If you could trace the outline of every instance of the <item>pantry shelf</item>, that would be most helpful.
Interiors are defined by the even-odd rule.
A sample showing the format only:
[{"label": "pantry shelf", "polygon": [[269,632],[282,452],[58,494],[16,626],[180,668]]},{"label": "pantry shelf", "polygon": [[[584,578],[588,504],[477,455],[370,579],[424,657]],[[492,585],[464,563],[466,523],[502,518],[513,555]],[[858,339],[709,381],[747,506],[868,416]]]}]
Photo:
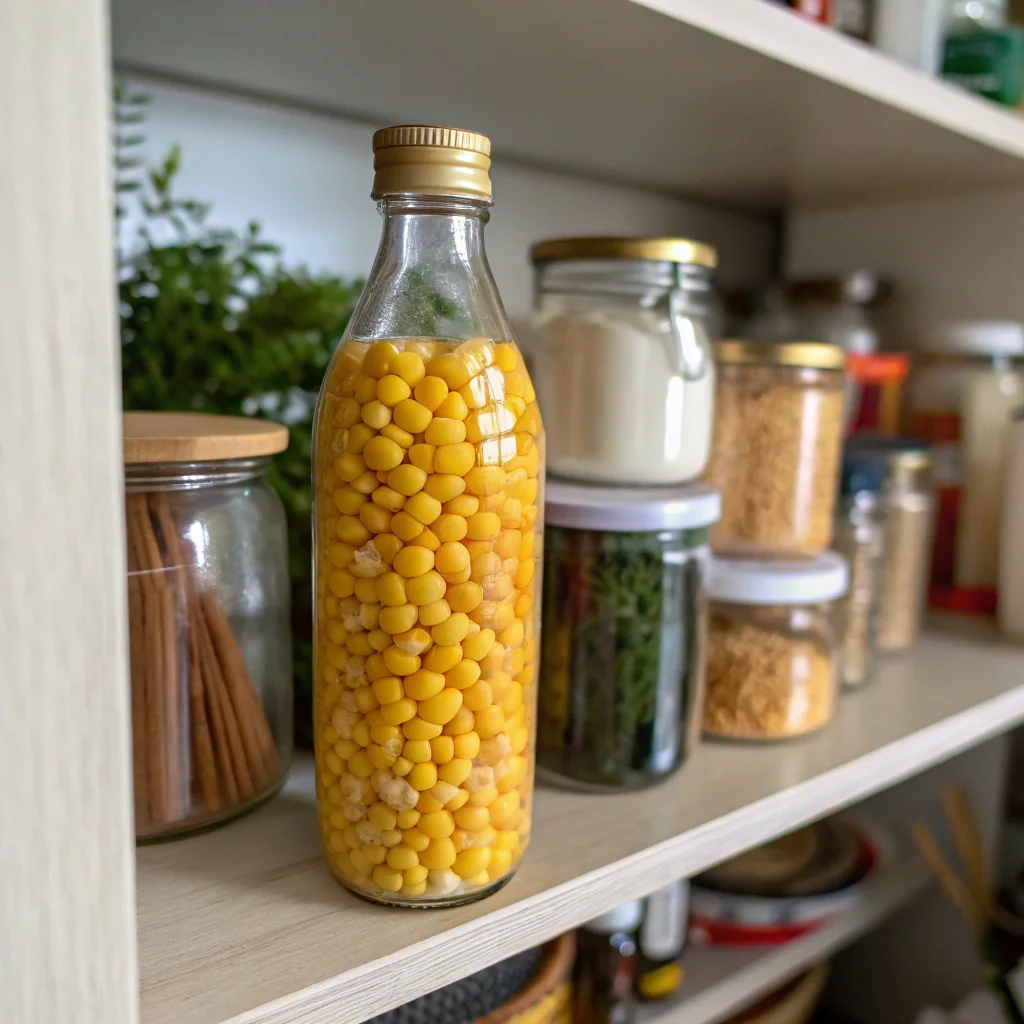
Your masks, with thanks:
[{"label": "pantry shelf", "polygon": [[764,746],[705,743],[675,779],[642,793],[595,797],[541,789],[537,796],[532,847],[517,877],[496,897],[448,912],[388,910],[362,902],[343,891],[328,873],[320,854],[310,763],[299,763],[285,792],[262,810],[224,829],[197,838],[139,850],[137,871],[142,1020],[146,1024],[358,1022],[565,931],[596,915],[875,793],[1008,729],[1024,718],[1024,651],[999,641],[989,629],[944,623],[942,633],[927,636],[912,655],[887,661],[873,687],[843,700],[831,728],[801,742]]},{"label": "pantry shelf", "polygon": [[712,1024],[740,1011],[758,998],[852,943],[881,924],[924,892],[931,881],[927,869],[916,855],[905,852],[880,869],[878,875],[865,885],[859,902],[826,926],[800,939],[777,947],[725,948],[690,948],[685,955],[685,972],[682,998],[668,1006],[652,1005],[641,1011],[640,1024]]},{"label": "pantry shelf", "polygon": [[1024,183],[1024,118],[891,61],[877,52],[761,0],[521,0],[514,4],[482,4],[469,0],[378,0],[373,4],[340,4],[330,0],[220,0],[212,5],[201,0],[112,0],[113,59],[123,69],[247,94],[380,124],[411,120],[474,127],[491,136],[497,156],[747,209],[855,203],[934,196]]}]

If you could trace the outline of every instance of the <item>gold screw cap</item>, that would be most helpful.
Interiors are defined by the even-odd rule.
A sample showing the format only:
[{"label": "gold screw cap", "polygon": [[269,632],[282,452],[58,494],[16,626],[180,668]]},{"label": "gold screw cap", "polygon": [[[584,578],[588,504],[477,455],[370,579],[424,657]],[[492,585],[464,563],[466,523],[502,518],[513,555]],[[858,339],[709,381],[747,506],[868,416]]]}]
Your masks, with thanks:
[{"label": "gold screw cap", "polygon": [[491,197],[490,168],[490,139],[478,133],[454,128],[428,125],[399,125],[378,130],[373,137],[374,165],[375,173],[372,197],[376,199],[395,194],[414,194],[456,196],[489,201]]}]

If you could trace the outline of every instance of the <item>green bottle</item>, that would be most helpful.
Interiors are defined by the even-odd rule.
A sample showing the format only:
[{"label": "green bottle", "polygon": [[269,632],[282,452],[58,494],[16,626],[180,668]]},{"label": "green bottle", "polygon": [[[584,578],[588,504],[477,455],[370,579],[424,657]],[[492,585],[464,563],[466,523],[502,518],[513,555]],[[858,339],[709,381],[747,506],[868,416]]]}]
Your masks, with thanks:
[{"label": "green bottle", "polygon": [[954,0],[945,43],[942,77],[968,90],[1010,107],[1020,106],[1024,97],[1024,29],[1006,26],[1005,0]]}]

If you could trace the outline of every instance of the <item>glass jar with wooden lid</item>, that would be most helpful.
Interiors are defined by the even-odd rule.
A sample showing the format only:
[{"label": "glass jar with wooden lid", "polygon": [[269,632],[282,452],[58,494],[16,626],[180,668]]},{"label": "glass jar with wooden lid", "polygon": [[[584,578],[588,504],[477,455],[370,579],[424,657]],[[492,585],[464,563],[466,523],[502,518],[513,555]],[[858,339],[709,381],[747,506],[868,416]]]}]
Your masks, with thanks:
[{"label": "glass jar with wooden lid", "polygon": [[716,553],[762,556],[814,555],[828,549],[832,539],[833,517],[841,452],[844,393],[844,352],[839,346],[816,342],[781,343],[729,340],[714,346],[718,376],[715,401],[715,423],[711,454],[704,479],[722,495],[722,518],[711,529],[711,544]]},{"label": "glass jar with wooden lid", "polygon": [[288,447],[288,429],[262,420],[194,414],[138,412],[123,415],[135,815],[137,838],[147,840],[206,827],[232,818],[273,794],[283,782],[292,753],[292,676],[287,533],[283,505],[266,480],[272,456]]}]

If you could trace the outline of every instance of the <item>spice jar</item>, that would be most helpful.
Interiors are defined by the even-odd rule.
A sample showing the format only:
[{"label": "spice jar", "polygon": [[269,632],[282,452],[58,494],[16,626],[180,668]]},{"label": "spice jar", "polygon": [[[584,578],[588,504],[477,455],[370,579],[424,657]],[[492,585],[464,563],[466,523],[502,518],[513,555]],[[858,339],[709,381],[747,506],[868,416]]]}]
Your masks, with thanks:
[{"label": "spice jar", "polygon": [[637,952],[636,933],[643,917],[643,903],[638,900],[623,905],[584,924],[576,933],[577,953],[573,978],[573,1024],[632,1024],[636,1015],[636,1000],[634,989],[637,972]]},{"label": "spice jar", "polygon": [[285,778],[292,750],[292,680],[287,533],[283,505],[265,479],[272,455],[288,446],[287,428],[260,420],[179,413],[126,413],[123,420],[125,469],[133,761],[136,835],[141,841],[199,828],[234,817],[274,793]]},{"label": "spice jar", "polygon": [[701,484],[672,489],[600,488],[551,480],[547,490],[540,697],[537,744],[539,769],[550,781],[588,790],[635,788],[660,781],[678,770],[697,738],[703,681],[705,626],[703,587],[708,528],[720,513],[718,494]]},{"label": "spice jar", "polygon": [[715,559],[709,574],[708,592],[711,599],[704,731],[711,736],[768,741],[796,736],[818,730],[830,721],[834,710],[837,676],[838,645],[833,624],[835,602],[846,593],[848,577],[846,561],[832,552],[800,561]]},{"label": "spice jar", "polygon": [[873,458],[848,454],[844,460],[835,535],[835,549],[846,558],[849,566],[849,590],[840,603],[839,620],[840,644],[840,679],[846,687],[858,687],[868,682],[874,671],[877,645],[878,609],[880,593],[885,524],[882,502],[884,463]]},{"label": "spice jar", "polygon": [[714,250],[696,241],[670,238],[575,238],[536,243],[531,254],[536,269],[533,359],[540,403],[547,430],[549,471],[566,479],[609,484],[674,485],[695,479],[704,470],[710,446],[714,392],[714,369],[707,332]]},{"label": "spice jar", "polygon": [[534,395],[484,254],[483,231],[490,205],[489,140],[477,133],[427,126],[397,126],[374,134],[375,189],[385,224],[377,261],[323,383],[316,415],[314,446],[315,636],[315,727],[319,817],[325,854],[333,873],[355,893],[384,904],[444,906],[473,901],[506,884],[527,849],[531,822],[538,601],[544,434]]},{"label": "spice jar", "polygon": [[840,458],[843,415],[844,352],[837,346],[811,342],[777,343],[727,340],[714,347],[718,368],[713,443],[705,480],[722,495],[722,517],[711,531],[711,544],[716,553],[752,555],[814,555],[828,548],[832,540],[833,515]]}]

